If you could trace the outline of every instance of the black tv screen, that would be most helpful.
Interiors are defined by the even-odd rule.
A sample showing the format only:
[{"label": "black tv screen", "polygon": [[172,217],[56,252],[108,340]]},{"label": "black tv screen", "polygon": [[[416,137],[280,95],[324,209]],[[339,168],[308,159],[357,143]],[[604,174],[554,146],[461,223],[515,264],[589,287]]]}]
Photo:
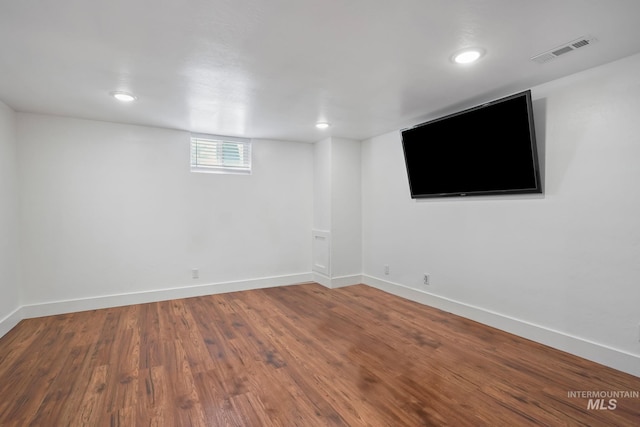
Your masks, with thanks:
[{"label": "black tv screen", "polygon": [[542,193],[534,127],[531,96],[530,90],[421,124],[402,131],[402,142],[412,198],[535,193]]}]

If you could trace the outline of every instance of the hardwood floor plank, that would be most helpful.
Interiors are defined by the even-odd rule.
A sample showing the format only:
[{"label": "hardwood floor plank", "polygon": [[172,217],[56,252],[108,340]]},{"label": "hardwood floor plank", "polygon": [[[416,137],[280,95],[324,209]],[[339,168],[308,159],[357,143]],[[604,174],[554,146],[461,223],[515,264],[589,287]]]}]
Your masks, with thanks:
[{"label": "hardwood floor plank", "polygon": [[140,352],[139,369],[144,370],[153,368],[161,365],[160,354],[160,344],[161,340],[160,329],[159,303],[140,304],[139,330],[140,338]]},{"label": "hardwood floor plank", "polygon": [[139,390],[144,390],[144,393],[139,395],[138,410],[138,420],[143,420],[148,421],[149,425],[166,426],[181,425],[177,423],[174,409],[175,401],[168,382],[168,376],[164,366],[155,366],[141,372]]},{"label": "hardwood floor plank", "polygon": [[32,319],[23,320],[2,338],[3,345],[0,348],[0,377],[16,369],[19,364],[24,361],[24,353],[26,348],[41,337],[46,327],[46,323]]},{"label": "hardwood floor plank", "polygon": [[102,409],[106,406],[105,392],[108,380],[108,365],[100,365],[93,370],[84,390],[84,393],[80,396],[81,400],[78,411],[69,410],[65,414],[62,420],[65,424],[76,425],[98,425],[105,422],[108,411]]},{"label": "hardwood floor plank", "polygon": [[29,424],[38,425],[46,425],[50,419],[60,419],[62,413],[65,407],[70,404],[74,394],[74,390],[77,384],[80,380],[83,369],[87,364],[90,353],[90,345],[72,347],[65,360],[63,365],[60,370],[56,375],[54,380],[48,388],[44,399]]},{"label": "hardwood floor plank", "polygon": [[618,398],[615,409],[595,409],[589,398],[568,396],[571,391],[640,391],[640,379],[489,327],[361,285],[331,290],[314,283],[153,303],[24,320],[0,340],[0,426],[46,425],[95,426],[392,426],[598,425],[637,426],[640,419],[640,398]]},{"label": "hardwood floor plank", "polygon": [[66,358],[66,352],[74,334],[65,330],[66,318],[54,321],[49,324],[41,337],[42,342],[34,341],[23,353],[23,359],[18,361],[14,366],[15,370],[7,373],[6,380],[0,381],[4,385],[0,390],[0,396],[11,396],[13,399],[0,399],[0,413],[4,414],[4,418],[10,421],[21,418],[28,419],[34,416],[44,399],[50,385],[54,381]]}]

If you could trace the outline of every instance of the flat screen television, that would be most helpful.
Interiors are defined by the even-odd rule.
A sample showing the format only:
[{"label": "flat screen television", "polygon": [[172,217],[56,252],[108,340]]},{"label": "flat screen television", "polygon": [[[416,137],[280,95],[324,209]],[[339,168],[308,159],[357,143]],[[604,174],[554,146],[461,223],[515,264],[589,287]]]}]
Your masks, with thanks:
[{"label": "flat screen television", "polygon": [[532,109],[531,92],[526,91],[418,125],[401,131],[403,149],[409,182],[411,198],[418,198],[538,193],[542,192]]}]

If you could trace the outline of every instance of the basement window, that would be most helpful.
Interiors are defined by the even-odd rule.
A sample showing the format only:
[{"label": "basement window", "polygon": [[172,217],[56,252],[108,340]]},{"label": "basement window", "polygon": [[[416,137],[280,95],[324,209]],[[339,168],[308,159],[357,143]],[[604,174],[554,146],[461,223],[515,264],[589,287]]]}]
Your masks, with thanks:
[{"label": "basement window", "polygon": [[191,134],[191,156],[190,164],[192,172],[216,173],[229,174],[251,174],[251,140],[243,138],[221,136],[213,135]]}]

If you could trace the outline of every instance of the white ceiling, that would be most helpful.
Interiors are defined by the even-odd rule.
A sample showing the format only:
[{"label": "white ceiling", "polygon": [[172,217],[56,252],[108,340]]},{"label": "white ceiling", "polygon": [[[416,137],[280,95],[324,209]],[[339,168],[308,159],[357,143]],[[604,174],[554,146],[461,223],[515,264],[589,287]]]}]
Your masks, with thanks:
[{"label": "white ceiling", "polygon": [[[360,140],[417,123],[449,111],[502,96],[635,53],[640,52],[640,1],[634,0],[174,0],[7,0],[0,2],[0,99],[15,110],[189,130],[194,132],[311,142],[329,135]],[[530,57],[587,34],[599,41],[542,65],[531,61]],[[457,66],[450,61],[451,53],[467,46],[481,46],[488,53],[473,66]],[[120,104],[107,95],[114,90],[130,91],[139,97],[135,104]],[[314,128],[315,121],[330,121],[333,127],[323,132]]]}]

